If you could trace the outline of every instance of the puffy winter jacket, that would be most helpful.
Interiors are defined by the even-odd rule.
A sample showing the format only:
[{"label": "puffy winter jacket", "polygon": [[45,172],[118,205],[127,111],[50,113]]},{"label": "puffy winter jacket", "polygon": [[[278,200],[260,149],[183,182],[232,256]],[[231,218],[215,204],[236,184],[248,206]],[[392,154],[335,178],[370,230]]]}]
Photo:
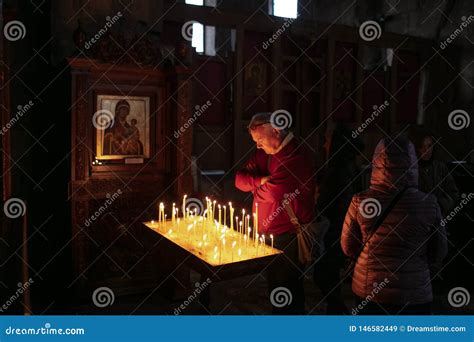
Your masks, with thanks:
[{"label": "puffy winter jacket", "polygon": [[374,222],[398,191],[403,188],[407,189],[365,246],[357,259],[352,280],[352,290],[358,297],[367,298],[374,302],[389,304],[410,305],[432,302],[432,293],[430,267],[441,264],[447,252],[446,229],[440,225],[441,219],[440,209],[435,196],[426,194],[418,190],[418,179],[417,160],[413,145],[408,139],[400,138],[393,140],[387,138],[380,141],[375,150],[372,162],[372,172],[369,190],[354,195],[345,218],[341,238],[341,246],[347,256],[356,258]]}]

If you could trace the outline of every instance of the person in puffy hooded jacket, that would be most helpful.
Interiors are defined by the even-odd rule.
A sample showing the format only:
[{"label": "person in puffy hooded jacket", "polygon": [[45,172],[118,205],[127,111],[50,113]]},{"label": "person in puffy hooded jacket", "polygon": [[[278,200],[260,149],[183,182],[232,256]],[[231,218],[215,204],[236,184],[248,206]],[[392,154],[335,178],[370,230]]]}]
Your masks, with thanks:
[{"label": "person in puffy hooded jacket", "polygon": [[[372,162],[372,171],[369,189],[353,196],[351,203],[345,217],[341,238],[341,248],[346,255],[356,260],[352,281],[352,289],[358,300],[352,314],[428,314],[433,297],[431,282],[447,252],[446,230],[441,224],[441,212],[435,196],[426,194],[418,190],[418,162],[413,144],[405,137],[383,138],[376,147]],[[406,189],[367,243],[367,236],[374,223],[398,192]]]}]

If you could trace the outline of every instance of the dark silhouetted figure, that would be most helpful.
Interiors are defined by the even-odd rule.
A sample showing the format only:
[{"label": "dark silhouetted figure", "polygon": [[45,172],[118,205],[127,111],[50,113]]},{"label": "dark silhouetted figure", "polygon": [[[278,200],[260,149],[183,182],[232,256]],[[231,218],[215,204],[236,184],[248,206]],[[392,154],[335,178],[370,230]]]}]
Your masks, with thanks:
[{"label": "dark silhouetted figure", "polygon": [[325,141],[325,148],[327,159],[327,168],[319,181],[317,205],[318,214],[328,218],[330,225],[324,239],[325,250],[321,257],[314,266],[314,282],[320,289],[327,304],[326,314],[343,314],[349,312],[341,296],[341,285],[340,272],[347,260],[341,250],[340,239],[344,215],[347,211],[353,195],[361,189],[359,170],[356,164],[356,157],[363,149],[363,144],[359,138],[353,138],[350,131],[340,123],[330,134],[326,134]]}]

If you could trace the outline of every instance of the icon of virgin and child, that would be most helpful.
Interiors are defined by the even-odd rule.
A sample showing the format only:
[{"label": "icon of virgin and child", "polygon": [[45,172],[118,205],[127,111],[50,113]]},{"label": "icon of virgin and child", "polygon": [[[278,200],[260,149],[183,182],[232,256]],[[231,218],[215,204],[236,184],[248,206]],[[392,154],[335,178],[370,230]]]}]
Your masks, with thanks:
[{"label": "icon of virgin and child", "polygon": [[137,124],[137,119],[133,118],[131,119],[127,118],[130,114],[130,103],[126,100],[122,99],[117,102],[115,109],[114,120],[113,124],[104,131],[103,150],[103,155],[143,155],[143,145],[140,139],[140,133]]}]

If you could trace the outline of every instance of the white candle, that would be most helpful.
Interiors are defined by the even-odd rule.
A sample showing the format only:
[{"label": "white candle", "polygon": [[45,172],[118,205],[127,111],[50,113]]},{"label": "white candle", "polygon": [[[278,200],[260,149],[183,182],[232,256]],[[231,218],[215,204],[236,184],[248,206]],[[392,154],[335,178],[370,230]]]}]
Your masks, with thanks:
[{"label": "white candle", "polygon": [[254,227],[255,225],[255,232],[258,233],[258,204],[256,201],[255,205],[256,209],[255,214],[255,222]]},{"label": "white candle", "polygon": [[175,203],[173,203],[172,216],[172,223],[173,227],[175,223],[175,212],[176,208],[175,207]]},{"label": "white candle", "polygon": [[182,209],[183,215],[183,219],[186,219],[186,201],[187,195],[185,195],[183,196]]},{"label": "white candle", "polygon": [[213,203],[212,212],[212,220],[216,219],[215,218],[214,215],[215,217],[215,208],[216,202],[214,199]]},{"label": "white candle", "polygon": [[271,233],[270,237],[271,241],[271,245],[272,251],[273,253],[273,236]]},{"label": "white candle", "polygon": [[223,206],[224,212],[224,225],[225,227],[227,222],[226,221],[226,206]]},{"label": "white candle", "polygon": [[242,222],[240,222],[240,226],[239,237],[239,247],[241,247],[241,242],[243,229],[242,226]]},{"label": "white candle", "polygon": [[[248,228],[249,226],[250,221],[250,217],[251,216],[247,215],[246,227]],[[242,233],[244,234],[246,229],[245,227],[245,223],[244,226],[244,231]]]},{"label": "white candle", "polygon": [[233,218],[234,210],[232,206],[232,204],[233,203],[229,202],[230,214],[230,228],[232,231],[234,227],[233,226]]}]

